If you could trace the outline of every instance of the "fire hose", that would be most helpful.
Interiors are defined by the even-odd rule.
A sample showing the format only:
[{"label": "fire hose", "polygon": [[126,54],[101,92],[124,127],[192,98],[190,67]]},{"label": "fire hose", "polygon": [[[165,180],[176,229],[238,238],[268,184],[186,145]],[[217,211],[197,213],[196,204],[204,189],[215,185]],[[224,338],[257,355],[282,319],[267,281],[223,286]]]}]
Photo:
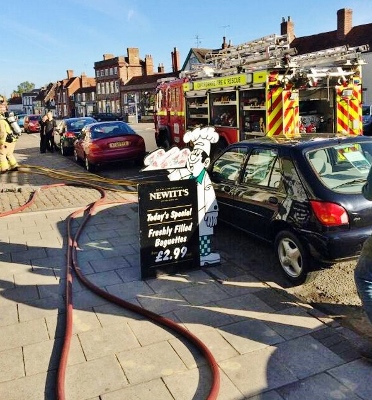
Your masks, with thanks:
[{"label": "fire hose", "polygon": [[[67,219],[67,232],[68,238],[67,245],[65,303],[66,308],[65,325],[65,335],[57,373],[56,395],[58,400],[65,400],[65,386],[67,362],[72,337],[73,311],[73,300],[72,291],[73,273],[75,273],[79,280],[89,289],[99,296],[121,307],[145,317],[155,323],[178,333],[195,346],[207,361],[212,374],[212,383],[206,400],[217,400],[220,384],[220,376],[217,363],[213,355],[206,345],[196,336],[182,326],[170,319],[159,315],[151,311],[126,301],[103,290],[94,284],[82,273],[78,263],[77,249],[80,235],[98,207],[113,204],[122,204],[122,201],[107,201],[106,190],[121,190],[104,187],[87,181],[99,181],[104,184],[115,185],[135,185],[135,182],[128,180],[111,180],[84,173],[80,177],[75,172],[73,176],[64,172],[30,166],[22,166],[20,172],[29,172],[35,169],[36,173],[44,174],[57,179],[65,179],[73,181],[73,183],[60,183],[41,186],[39,190],[33,192],[28,201],[18,208],[0,213],[1,217],[20,212],[31,206],[34,202],[39,192],[57,186],[81,186],[97,190],[101,195],[100,199],[88,205],[73,212]],[[75,234],[72,233],[72,224],[77,215],[85,214]],[[78,181],[84,179],[84,183]]]}]

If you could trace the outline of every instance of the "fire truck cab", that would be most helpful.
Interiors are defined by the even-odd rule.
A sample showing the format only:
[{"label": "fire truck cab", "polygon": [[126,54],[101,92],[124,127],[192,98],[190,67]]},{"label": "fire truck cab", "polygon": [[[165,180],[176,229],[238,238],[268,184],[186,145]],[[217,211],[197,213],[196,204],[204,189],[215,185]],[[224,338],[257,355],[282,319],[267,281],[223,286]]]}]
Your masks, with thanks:
[{"label": "fire truck cab", "polygon": [[181,73],[180,78],[158,82],[155,111],[155,128],[157,145],[166,148],[172,145],[183,147],[183,133],[198,126],[214,126],[220,137],[215,150],[219,150],[229,144],[255,136],[276,136],[281,135],[292,136],[308,132],[344,132],[357,135],[363,133],[362,116],[362,95],[361,66],[364,62],[361,58],[361,53],[368,50],[368,46],[360,46],[354,49],[343,46],[314,53],[297,55],[295,49],[289,47],[286,35],[272,35],[237,46],[210,53],[206,58],[207,64],[195,66],[193,70]]}]

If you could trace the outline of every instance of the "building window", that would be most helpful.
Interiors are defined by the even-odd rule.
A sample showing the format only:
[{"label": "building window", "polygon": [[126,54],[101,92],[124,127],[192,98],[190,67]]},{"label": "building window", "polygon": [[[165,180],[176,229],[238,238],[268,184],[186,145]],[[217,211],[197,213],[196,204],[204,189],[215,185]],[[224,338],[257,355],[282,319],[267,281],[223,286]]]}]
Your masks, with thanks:
[{"label": "building window", "polygon": [[108,76],[108,69],[106,67],[105,72],[105,76]]},{"label": "building window", "polygon": [[119,91],[119,81],[115,81],[115,92],[118,93]]},{"label": "building window", "polygon": [[117,75],[118,69],[117,67],[114,67],[114,74]]},{"label": "building window", "polygon": [[114,68],[110,67],[109,72],[110,75],[113,75],[113,69]]}]

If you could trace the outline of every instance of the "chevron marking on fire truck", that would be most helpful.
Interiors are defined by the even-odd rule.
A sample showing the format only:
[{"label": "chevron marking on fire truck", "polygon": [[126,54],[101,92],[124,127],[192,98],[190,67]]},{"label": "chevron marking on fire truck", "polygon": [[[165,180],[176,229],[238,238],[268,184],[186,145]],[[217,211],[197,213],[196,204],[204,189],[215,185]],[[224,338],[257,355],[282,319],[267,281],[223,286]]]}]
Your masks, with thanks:
[{"label": "chevron marking on fire truck", "polygon": [[286,90],[283,92],[284,108],[284,118],[283,131],[284,135],[294,135],[299,133],[298,127],[299,119],[299,100],[298,95],[294,97],[291,91]]},{"label": "chevron marking on fire truck", "polygon": [[[352,86],[347,88],[352,90],[351,96],[347,97],[343,97],[343,93],[346,88],[341,86],[337,88],[337,132],[345,132],[356,135],[360,134],[360,127],[362,126],[361,103],[361,91],[357,85]],[[357,121],[357,124],[353,124],[354,121]]]},{"label": "chevron marking on fire truck", "polygon": [[282,95],[283,89],[280,87],[270,88],[267,98],[267,120],[268,118],[267,126],[268,124],[267,132],[267,136],[274,136],[282,134],[282,125],[283,117],[282,113],[283,107]]}]

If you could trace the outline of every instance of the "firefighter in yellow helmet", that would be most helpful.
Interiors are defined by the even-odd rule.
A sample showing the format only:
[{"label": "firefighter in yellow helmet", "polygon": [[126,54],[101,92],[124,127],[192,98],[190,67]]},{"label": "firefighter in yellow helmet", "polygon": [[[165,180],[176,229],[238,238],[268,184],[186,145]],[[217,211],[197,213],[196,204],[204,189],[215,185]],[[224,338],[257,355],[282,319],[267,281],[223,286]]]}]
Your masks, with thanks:
[{"label": "firefighter in yellow helmet", "polygon": [[6,100],[4,96],[0,95],[0,169],[1,173],[3,173],[14,170],[13,171],[18,169],[18,165],[17,161],[14,156],[14,151],[16,140],[15,136],[11,134],[14,133],[13,132],[6,118],[7,112],[7,104]]}]

